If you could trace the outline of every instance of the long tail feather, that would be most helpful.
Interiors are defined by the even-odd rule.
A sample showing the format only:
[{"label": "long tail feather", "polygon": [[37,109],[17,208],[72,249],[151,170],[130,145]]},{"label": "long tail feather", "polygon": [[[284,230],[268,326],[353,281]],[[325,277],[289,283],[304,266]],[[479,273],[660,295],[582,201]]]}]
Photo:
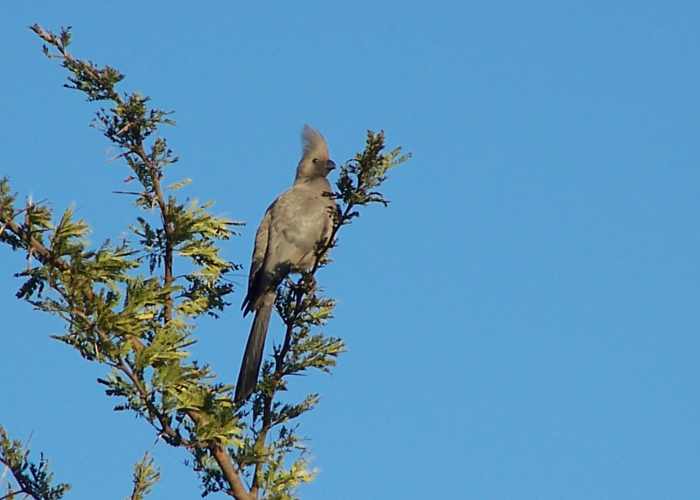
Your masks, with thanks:
[{"label": "long tail feather", "polygon": [[246,400],[254,390],[256,385],[261,364],[266,336],[272,311],[272,305],[274,301],[264,300],[256,312],[248,339],[236,386],[235,401],[238,402]]}]

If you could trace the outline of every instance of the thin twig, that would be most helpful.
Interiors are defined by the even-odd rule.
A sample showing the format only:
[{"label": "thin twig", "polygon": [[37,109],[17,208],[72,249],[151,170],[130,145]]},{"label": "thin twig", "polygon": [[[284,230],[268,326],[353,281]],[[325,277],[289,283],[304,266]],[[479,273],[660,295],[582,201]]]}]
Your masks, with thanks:
[{"label": "thin twig", "polygon": [[19,490],[12,492],[11,492],[0,497],[0,500],[12,499],[15,495],[24,494],[28,495],[32,494],[29,491],[25,490],[21,489],[23,490]]},{"label": "thin twig", "polygon": [[[166,200],[160,183],[161,173],[155,160],[147,154],[142,143],[132,144],[130,149],[135,153],[149,169],[152,179],[153,189],[161,215],[163,229],[166,234],[164,264],[164,285],[167,286],[171,285],[173,281],[173,232]],[[168,294],[164,308],[164,323],[168,323],[172,318],[172,311],[173,305],[172,296]]]},{"label": "thin twig", "polygon": [[121,194],[132,195],[136,195],[138,196],[143,195],[143,192],[127,191],[123,191],[115,190],[111,192],[114,194]]},{"label": "thin twig", "polygon": [[68,264],[60,259],[54,259],[48,248],[31,236],[12,220],[7,220],[4,224],[11,232],[27,245],[27,250],[42,263],[52,265],[65,272],[69,268]]}]

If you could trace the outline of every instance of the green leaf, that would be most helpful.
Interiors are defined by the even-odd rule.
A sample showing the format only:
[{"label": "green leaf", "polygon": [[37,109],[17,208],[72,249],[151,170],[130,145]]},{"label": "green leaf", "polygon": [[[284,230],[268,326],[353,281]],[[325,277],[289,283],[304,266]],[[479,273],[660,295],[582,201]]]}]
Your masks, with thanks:
[{"label": "green leaf", "polygon": [[154,465],[153,458],[147,453],[145,453],[142,459],[134,465],[133,476],[133,486],[132,493],[130,497],[131,500],[142,500],[151,491],[153,487],[160,479],[160,473]]}]

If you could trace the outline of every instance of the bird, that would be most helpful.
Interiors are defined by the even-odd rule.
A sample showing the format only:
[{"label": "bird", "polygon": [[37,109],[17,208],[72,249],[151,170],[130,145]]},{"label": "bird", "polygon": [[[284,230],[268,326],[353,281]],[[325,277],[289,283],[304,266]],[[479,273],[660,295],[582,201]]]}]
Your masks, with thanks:
[{"label": "bird", "polygon": [[238,376],[234,398],[237,403],[247,400],[255,389],[262,359],[265,340],[278,286],[289,274],[309,271],[314,265],[319,244],[326,244],[331,237],[337,205],[331,195],[332,191],[327,175],[337,166],[329,157],[328,147],[323,135],[308,125],[304,125],[302,132],[302,155],[297,167],[293,186],[277,197],[267,209],[257,230],[249,274],[247,293],[241,307],[244,317],[251,312],[255,313]]}]

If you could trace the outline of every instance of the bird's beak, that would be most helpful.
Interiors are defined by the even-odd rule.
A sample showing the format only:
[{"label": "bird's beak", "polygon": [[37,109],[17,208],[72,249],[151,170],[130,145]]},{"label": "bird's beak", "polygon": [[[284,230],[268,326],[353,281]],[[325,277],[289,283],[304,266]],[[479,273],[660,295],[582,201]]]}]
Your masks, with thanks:
[{"label": "bird's beak", "polygon": [[335,169],[336,168],[336,164],[332,160],[328,160],[327,165],[328,170],[331,171]]}]

